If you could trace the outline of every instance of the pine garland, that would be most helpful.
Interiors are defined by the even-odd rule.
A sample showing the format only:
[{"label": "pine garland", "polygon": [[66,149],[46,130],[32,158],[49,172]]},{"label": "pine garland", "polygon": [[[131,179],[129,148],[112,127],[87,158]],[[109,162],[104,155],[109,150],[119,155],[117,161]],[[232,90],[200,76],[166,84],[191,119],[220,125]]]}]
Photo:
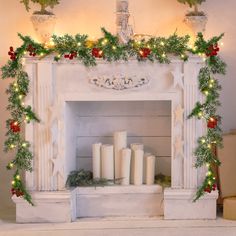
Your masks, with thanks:
[{"label": "pine garland", "polygon": [[7,169],[16,169],[12,181],[12,194],[23,198],[33,205],[32,200],[22,181],[21,173],[24,171],[32,171],[32,163],[33,155],[30,149],[30,143],[24,139],[22,132],[24,123],[29,123],[33,121],[40,122],[31,106],[24,105],[24,99],[27,95],[29,91],[29,79],[27,73],[23,70],[22,59],[26,54],[33,57],[37,56],[40,58],[53,54],[55,61],[59,61],[62,57],[69,60],[75,59],[81,61],[86,66],[95,66],[97,57],[110,62],[114,61],[123,60],[127,61],[130,57],[135,58],[139,61],[149,61],[163,63],[170,63],[169,55],[173,55],[179,57],[182,61],[187,61],[189,53],[205,56],[205,66],[199,71],[199,90],[204,94],[205,98],[203,103],[198,102],[189,116],[189,118],[195,117],[199,119],[205,119],[208,127],[206,135],[199,138],[197,147],[195,151],[196,161],[195,166],[198,168],[206,165],[208,169],[206,177],[204,181],[197,191],[195,201],[206,193],[216,189],[216,179],[212,170],[214,165],[221,165],[214,153],[212,147],[222,147],[222,136],[220,126],[221,117],[217,113],[217,109],[220,105],[219,98],[219,92],[221,88],[218,81],[214,76],[217,74],[225,75],[225,71],[226,65],[217,54],[219,50],[218,42],[224,36],[214,37],[208,41],[204,40],[203,35],[199,33],[193,48],[189,47],[189,42],[190,36],[179,37],[176,33],[167,38],[159,37],[154,37],[147,40],[131,40],[126,44],[120,44],[117,37],[108,32],[103,27],[102,30],[105,36],[95,41],[89,40],[87,35],[82,35],[78,34],[73,37],[69,35],[59,36],[53,36],[51,42],[47,44],[43,44],[37,43],[28,36],[19,35],[23,42],[22,46],[14,50],[12,46],[8,52],[10,59],[6,65],[1,68],[2,72],[2,79],[10,78],[14,79],[7,90],[9,104],[7,107],[11,114],[11,118],[6,121],[7,130],[4,148],[6,152],[12,152],[14,156],[13,160],[7,165]]}]

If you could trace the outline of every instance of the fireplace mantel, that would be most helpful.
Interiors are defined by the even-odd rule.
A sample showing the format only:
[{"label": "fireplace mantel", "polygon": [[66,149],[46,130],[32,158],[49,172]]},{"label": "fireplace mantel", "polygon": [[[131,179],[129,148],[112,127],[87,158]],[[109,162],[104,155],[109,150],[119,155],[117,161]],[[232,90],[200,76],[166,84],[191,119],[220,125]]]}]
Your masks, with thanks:
[{"label": "fireplace mantel", "polygon": [[[171,188],[164,189],[164,219],[216,219],[216,205],[217,193],[208,194],[195,203],[192,201],[197,188],[203,179],[205,174],[204,169],[194,169],[195,158],[193,153],[197,143],[197,138],[204,134],[205,128],[202,121],[194,119],[187,119],[196,102],[202,99],[201,95],[198,90],[198,73],[203,64],[202,58],[191,56],[186,63],[173,57],[170,64],[163,64],[131,60],[127,62],[115,62],[109,63],[98,59],[96,67],[85,67],[82,63],[73,61],[63,60],[55,63],[52,58],[37,59],[25,58],[25,69],[29,76],[31,85],[30,92],[25,103],[31,105],[40,118],[41,123],[27,125],[25,132],[26,139],[32,143],[34,156],[32,173],[26,173],[26,180],[27,188],[31,190],[36,207],[29,206],[21,199],[13,198],[17,206],[17,222],[66,222],[75,220],[78,216],[76,212],[76,191],[66,189],[65,185],[68,174],[75,169],[76,164],[75,153],[75,132],[68,132],[66,126],[74,127],[70,109],[66,107],[66,102],[79,101],[171,101]],[[130,88],[119,86],[120,90],[100,86],[105,82],[93,83],[94,79],[105,78],[113,79],[118,78],[128,78],[139,85]],[[145,77],[145,83],[136,82]]]}]

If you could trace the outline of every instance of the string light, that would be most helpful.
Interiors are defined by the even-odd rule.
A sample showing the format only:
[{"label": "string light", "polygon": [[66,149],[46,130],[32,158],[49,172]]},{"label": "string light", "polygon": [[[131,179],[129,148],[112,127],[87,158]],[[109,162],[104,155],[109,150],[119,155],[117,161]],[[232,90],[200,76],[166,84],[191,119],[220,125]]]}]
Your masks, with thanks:
[{"label": "string light", "polygon": [[44,53],[42,52],[41,51],[40,56],[44,56]]},{"label": "string light", "polygon": [[203,117],[203,113],[201,112],[199,112],[198,115],[199,118],[202,118]]},{"label": "string light", "polygon": [[23,97],[23,95],[19,95],[18,98],[21,100]]},{"label": "string light", "polygon": [[160,43],[161,46],[164,46],[165,44],[162,40]]},{"label": "string light", "polygon": [[166,56],[165,52],[164,54],[163,52],[162,57],[165,58]]},{"label": "string light", "polygon": [[210,163],[206,163],[206,167],[209,168],[210,167]]},{"label": "string light", "polygon": [[113,45],[112,48],[114,50],[118,49],[117,48],[117,47]]},{"label": "string light", "polygon": [[210,150],[212,146],[213,145],[209,144],[207,146]]},{"label": "string light", "polygon": [[18,180],[20,180],[20,175],[17,175],[16,178]]},{"label": "string light", "polygon": [[206,96],[209,95],[209,91],[207,90],[204,91],[204,92]]},{"label": "string light", "polygon": [[81,46],[81,42],[77,42],[79,43],[76,45]]},{"label": "string light", "polygon": [[208,184],[211,185],[213,183],[210,181],[208,181]]},{"label": "string light", "polygon": [[12,144],[10,146],[11,149],[15,148],[15,146],[16,145]]},{"label": "string light", "polygon": [[106,45],[108,43],[108,39],[104,39],[102,42],[102,45]]},{"label": "string light", "polygon": [[23,147],[27,147],[27,143],[23,143],[22,146]]},{"label": "string light", "polygon": [[103,51],[101,49],[99,52],[100,57],[103,53]]},{"label": "string light", "polygon": [[181,54],[181,58],[185,58],[185,55],[183,54]]},{"label": "string light", "polygon": [[15,165],[11,162],[9,165],[10,168],[12,169],[14,166]]},{"label": "string light", "polygon": [[15,180],[11,181],[11,183],[14,187],[15,184],[15,181],[13,181]]},{"label": "string light", "polygon": [[203,139],[201,140],[202,144],[206,143],[206,141],[207,140]]},{"label": "string light", "polygon": [[212,174],[211,170],[210,172],[209,170],[207,173],[207,176],[211,176]]},{"label": "string light", "polygon": [[15,89],[15,92],[18,92],[19,90],[19,88],[17,86]]}]

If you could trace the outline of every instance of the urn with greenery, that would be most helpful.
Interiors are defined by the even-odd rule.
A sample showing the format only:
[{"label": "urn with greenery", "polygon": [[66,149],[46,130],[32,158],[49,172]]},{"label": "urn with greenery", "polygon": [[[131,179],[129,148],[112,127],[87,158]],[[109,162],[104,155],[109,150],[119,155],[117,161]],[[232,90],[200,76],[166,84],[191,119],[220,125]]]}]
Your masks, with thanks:
[{"label": "urn with greenery", "polygon": [[52,12],[47,9],[50,8],[54,8],[54,6],[59,4],[59,0],[22,0],[19,2],[23,3],[27,11],[31,10],[30,9],[30,2],[41,5],[40,6],[40,10],[34,12],[31,18],[32,23],[37,36],[42,43],[47,43],[50,39],[53,33],[56,22],[56,17]]},{"label": "urn with greenery", "polygon": [[187,13],[185,17],[185,21],[192,29],[195,35],[197,35],[197,33],[202,32],[202,34],[205,30],[207,21],[207,17],[205,13],[203,11],[199,11],[199,5],[200,5],[207,0],[178,0],[178,2],[189,5],[189,6],[192,10]]}]

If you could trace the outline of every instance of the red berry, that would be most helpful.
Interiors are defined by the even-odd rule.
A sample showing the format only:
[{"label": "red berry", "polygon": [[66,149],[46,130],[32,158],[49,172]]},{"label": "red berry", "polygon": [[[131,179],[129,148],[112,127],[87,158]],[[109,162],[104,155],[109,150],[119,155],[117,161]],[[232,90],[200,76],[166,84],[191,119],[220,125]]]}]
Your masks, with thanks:
[{"label": "red berry", "polygon": [[33,53],[32,56],[35,57],[36,55],[36,53]]},{"label": "red berry", "polygon": [[9,50],[8,55],[11,56],[12,54],[11,50],[10,52]]},{"label": "red berry", "polygon": [[14,50],[12,46],[10,48],[11,53],[12,52],[14,51]]},{"label": "red berry", "polygon": [[74,58],[72,54],[70,54],[69,59],[72,60],[74,59],[72,58]]}]

